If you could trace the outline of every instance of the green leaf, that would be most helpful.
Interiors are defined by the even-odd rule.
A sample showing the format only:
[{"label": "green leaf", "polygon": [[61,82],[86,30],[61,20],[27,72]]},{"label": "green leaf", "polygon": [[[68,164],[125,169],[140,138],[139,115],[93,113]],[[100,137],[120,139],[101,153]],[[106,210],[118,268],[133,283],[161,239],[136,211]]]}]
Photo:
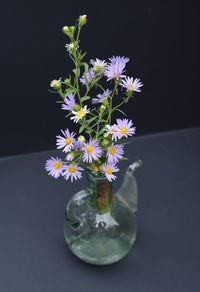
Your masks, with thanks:
[{"label": "green leaf", "polygon": [[97,118],[95,117],[93,117],[88,120],[87,121],[88,125],[89,124]]},{"label": "green leaf", "polygon": [[65,118],[70,117],[68,116],[72,115],[71,111],[70,114],[69,112],[66,116],[65,114]]},{"label": "green leaf", "polygon": [[133,141],[128,142],[118,143],[118,145],[127,145],[133,143]]},{"label": "green leaf", "polygon": [[71,58],[74,63],[75,63],[75,60],[69,52],[69,57]]},{"label": "green leaf", "polygon": [[116,111],[118,111],[124,115],[127,116],[125,112],[124,112],[120,109],[114,109],[113,112]]},{"label": "green leaf", "polygon": [[77,90],[74,88],[67,88],[69,89],[65,90],[65,97],[72,93],[73,93]]},{"label": "green leaf", "polygon": [[91,126],[90,125],[90,129],[94,128],[98,123],[98,120],[96,123]]},{"label": "green leaf", "polygon": [[128,160],[128,158],[126,157],[124,157],[118,160],[121,160],[119,161],[124,160]]},{"label": "green leaf", "polygon": [[84,58],[87,53],[88,52],[84,52],[79,58],[79,62],[80,61]]},{"label": "green leaf", "polygon": [[104,131],[104,127],[98,132],[98,136],[100,136]]},{"label": "green leaf", "polygon": [[89,65],[85,62],[80,63],[80,66],[84,66],[85,68],[85,73],[87,73],[89,69]]},{"label": "green leaf", "polygon": [[76,68],[72,70],[74,72],[75,76],[79,77],[80,75],[80,68]]},{"label": "green leaf", "polygon": [[84,123],[79,129],[79,135],[86,127],[86,125]]},{"label": "green leaf", "polygon": [[90,130],[92,129],[84,131],[88,134],[93,132],[95,130]]},{"label": "green leaf", "polygon": [[55,91],[48,89],[49,92],[57,94],[57,91]]},{"label": "green leaf", "polygon": [[103,77],[102,73],[101,75],[97,77],[96,75],[95,79],[91,82],[92,87],[93,86]]},{"label": "green leaf", "polygon": [[84,96],[84,97],[80,99],[83,101],[85,101],[91,98],[90,96]]}]

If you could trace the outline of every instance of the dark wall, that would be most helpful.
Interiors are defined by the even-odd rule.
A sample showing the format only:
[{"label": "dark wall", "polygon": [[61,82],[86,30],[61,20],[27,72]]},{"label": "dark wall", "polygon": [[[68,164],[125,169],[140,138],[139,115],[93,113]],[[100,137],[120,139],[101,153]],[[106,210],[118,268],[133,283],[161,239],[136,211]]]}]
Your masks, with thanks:
[{"label": "dark wall", "polygon": [[72,127],[74,124],[64,118],[64,114],[59,105],[55,103],[56,96],[48,92],[49,83],[52,79],[66,76],[72,68],[71,61],[67,57],[64,46],[67,40],[61,29],[64,25],[70,25],[81,14],[88,14],[88,24],[83,30],[81,37],[81,47],[88,51],[87,60],[98,57],[105,59],[113,55],[124,55],[132,58],[127,67],[128,75],[141,78],[144,84],[143,90],[125,109],[130,117],[135,121],[138,135],[182,128],[200,126],[199,111],[199,87],[197,73],[198,59],[197,32],[199,15],[197,1],[151,1],[145,0],[104,1],[85,1],[81,0],[71,1],[27,1],[20,0],[16,1],[2,1],[1,8],[1,26],[2,30],[1,39],[5,40],[1,44],[1,67],[2,71],[1,84],[1,113],[0,117],[1,137],[0,155],[11,155],[21,153],[55,148],[55,137],[59,132],[61,128]]}]

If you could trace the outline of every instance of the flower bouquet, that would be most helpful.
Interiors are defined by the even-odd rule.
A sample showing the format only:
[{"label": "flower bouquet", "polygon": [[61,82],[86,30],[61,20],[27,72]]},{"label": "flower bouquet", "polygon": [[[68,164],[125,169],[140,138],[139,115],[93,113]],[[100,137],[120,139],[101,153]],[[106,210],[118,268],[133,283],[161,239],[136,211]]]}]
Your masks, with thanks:
[{"label": "flower bouquet", "polygon": [[[119,170],[118,165],[119,161],[127,159],[124,155],[124,147],[127,143],[121,138],[127,138],[135,134],[136,129],[133,125],[132,120],[125,118],[118,118],[113,123],[111,115],[115,112],[126,116],[122,109],[123,105],[132,100],[134,93],[139,92],[142,86],[140,79],[129,77],[125,75],[125,68],[130,59],[126,57],[114,56],[107,61],[96,58],[88,63],[83,60],[86,54],[80,48],[80,34],[82,27],[86,25],[87,21],[86,15],[80,15],[75,26],[64,26],[62,30],[65,35],[69,38],[69,42],[66,46],[66,51],[74,64],[73,74],[64,79],[53,80],[50,84],[52,93],[58,93],[61,99],[57,102],[61,104],[62,110],[66,112],[66,117],[79,124],[79,129],[78,134],[67,128],[61,131],[61,134],[57,136],[56,146],[65,154],[63,159],[56,157],[52,157],[46,161],[46,169],[51,176],[55,178],[62,176],[65,180],[69,180],[73,181],[82,178],[82,172],[86,168],[89,184],[89,189],[76,196],[76,199],[72,198],[66,210],[66,218],[65,235],[67,243],[78,257],[88,262],[98,264],[103,264],[113,262],[119,260],[122,256],[112,255],[112,259],[107,254],[99,255],[100,251],[102,247],[98,249],[94,241],[95,249],[88,257],[86,250],[91,247],[91,240],[84,239],[87,243],[85,247],[80,248],[80,239],[83,233],[85,234],[82,229],[84,224],[91,227],[87,234],[87,238],[92,238],[90,234],[99,234],[99,227],[103,228],[107,238],[108,230],[112,230],[112,234],[114,234],[113,228],[119,233],[121,225],[117,220],[117,214],[113,215],[114,206],[119,203],[113,203],[112,188],[111,182],[116,179],[116,174]],[[77,216],[75,210],[75,205],[80,197],[87,202]],[[91,222],[84,223],[84,216],[91,216],[91,211],[94,216]],[[132,181],[127,189],[137,192],[131,176]],[[129,232],[132,244],[135,237],[135,229]],[[75,229],[81,232],[74,235]],[[100,232],[101,239],[106,237]],[[77,251],[72,246],[78,246]],[[129,219],[134,217],[129,214]],[[94,90],[98,91],[94,96]],[[88,102],[92,103],[88,107]],[[107,83],[106,87],[102,84]],[[97,260],[97,253],[99,256]]]},{"label": "flower bouquet", "polygon": [[[78,29],[76,26],[64,26],[63,31],[70,39],[70,43],[66,45],[67,51],[75,66],[73,79],[71,75],[63,81],[61,79],[51,81],[50,87],[58,93],[62,99],[62,109],[67,111],[67,117],[80,125],[79,134],[85,131],[85,136],[81,135],[76,138],[76,134],[68,129],[61,130],[62,135],[57,135],[57,147],[67,154],[64,160],[53,157],[46,162],[46,170],[55,178],[62,176],[67,180],[70,178],[72,182],[82,177],[83,168],[89,168],[99,175],[106,176],[109,182],[117,178],[114,173],[119,171],[117,164],[119,161],[125,159],[124,154],[124,145],[127,143],[120,143],[120,138],[126,138],[135,134],[135,128],[132,121],[125,118],[123,119],[118,118],[114,124],[112,124],[112,114],[115,110],[124,115],[126,115],[120,108],[131,99],[134,92],[139,92],[142,85],[139,79],[125,76],[125,67],[130,58],[125,57],[111,57],[108,62],[98,59],[90,61],[91,68],[87,62],[83,62],[86,53],[79,49],[79,40],[81,29],[87,22],[86,15],[81,15],[78,20]],[[93,98],[89,96],[90,92],[94,86],[100,92]],[[109,83],[109,88],[104,89],[100,82],[105,77]],[[119,87],[124,88],[123,97],[119,97]],[[85,103],[91,100],[91,110]],[[82,67],[84,70],[83,75],[80,77]],[[81,97],[81,89],[85,90]],[[75,38],[75,31],[79,30]],[[114,104],[115,99],[117,104]]]}]

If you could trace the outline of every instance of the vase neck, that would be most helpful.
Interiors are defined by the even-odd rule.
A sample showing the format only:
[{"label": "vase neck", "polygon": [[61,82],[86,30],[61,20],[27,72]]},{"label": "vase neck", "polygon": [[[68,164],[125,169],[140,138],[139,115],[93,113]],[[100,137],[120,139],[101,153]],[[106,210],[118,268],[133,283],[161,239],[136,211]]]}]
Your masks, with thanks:
[{"label": "vase neck", "polygon": [[112,184],[105,177],[97,176],[96,174],[89,170],[87,170],[87,178],[89,186],[89,190],[90,194],[91,195],[90,200],[92,207],[97,208],[99,211],[101,214],[112,211],[113,207],[112,188]]}]

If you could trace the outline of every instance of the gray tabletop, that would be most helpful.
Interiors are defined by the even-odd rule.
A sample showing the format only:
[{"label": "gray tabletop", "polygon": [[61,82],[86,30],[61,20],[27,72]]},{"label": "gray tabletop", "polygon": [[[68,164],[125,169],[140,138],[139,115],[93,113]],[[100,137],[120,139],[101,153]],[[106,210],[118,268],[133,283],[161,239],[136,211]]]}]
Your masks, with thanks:
[{"label": "gray tabletop", "polygon": [[[72,255],[65,243],[63,236],[64,208],[70,197],[76,192],[86,186],[85,179],[73,184],[60,180],[55,180],[49,177],[44,169],[45,160],[51,155],[59,154],[55,151],[45,152],[0,159],[0,292],[36,292],[97,291],[171,292],[200,291],[200,177],[200,157],[199,153],[200,145],[200,129],[192,129],[157,135],[145,136],[134,139],[134,143],[127,146],[127,155],[130,159],[130,163],[138,158],[142,159],[144,164],[136,173],[139,190],[138,235],[135,245],[130,254],[120,262],[107,266],[94,266],[83,263]],[[121,162],[121,171],[115,186],[117,189],[122,179],[123,173],[129,162]]]}]

